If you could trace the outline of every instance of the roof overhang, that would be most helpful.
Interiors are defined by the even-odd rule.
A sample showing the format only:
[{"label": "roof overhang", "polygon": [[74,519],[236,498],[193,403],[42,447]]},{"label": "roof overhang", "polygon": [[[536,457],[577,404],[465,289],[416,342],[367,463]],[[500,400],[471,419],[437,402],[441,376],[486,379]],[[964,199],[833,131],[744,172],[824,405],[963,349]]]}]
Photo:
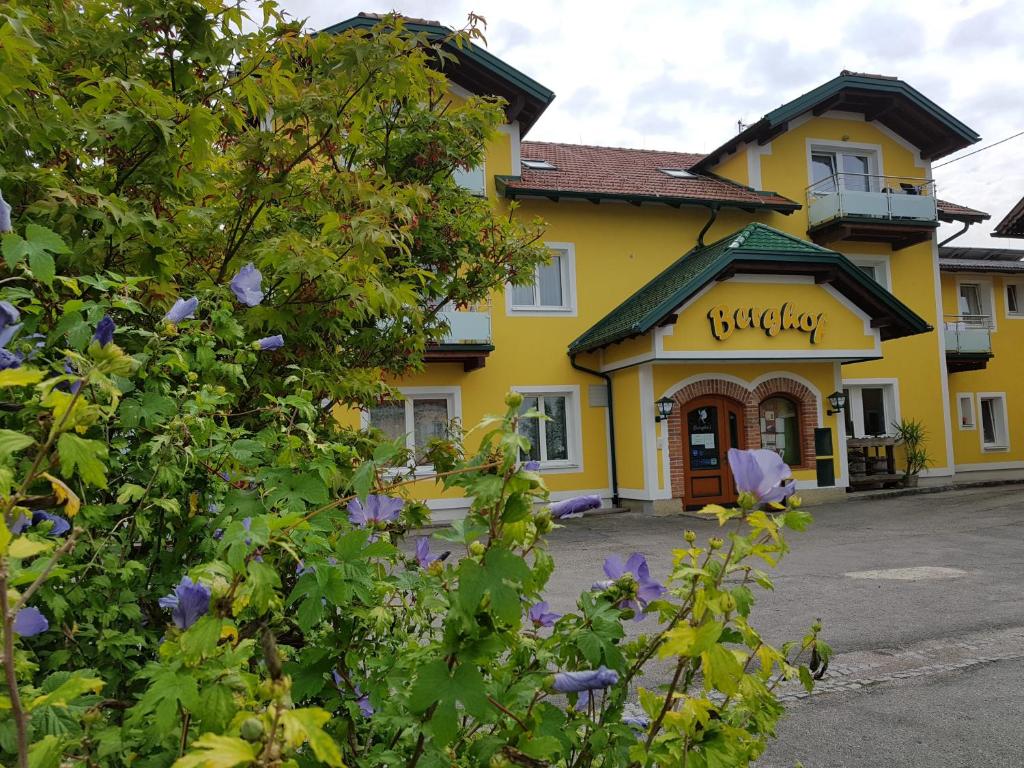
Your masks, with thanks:
[{"label": "roof overhang", "polygon": [[[556,96],[554,92],[472,42],[459,46],[449,41],[443,48],[457,60],[457,65],[444,67],[444,72],[451,81],[475,94],[499,96],[506,101],[506,117],[509,122],[519,121],[521,135],[525,135]],[[453,30],[437,22],[404,18],[403,24],[410,32],[426,34],[432,41],[446,38],[453,34]],[[377,14],[361,14],[323,29],[321,33],[337,34],[352,29],[370,29],[383,20]]]},{"label": "roof overhang", "polygon": [[863,114],[866,120],[879,122],[919,149],[924,160],[933,160],[950,154],[981,140],[977,133],[900,79],[853,73],[844,70],[840,76],[777,108],[710,153],[693,167],[699,170],[709,170],[722,158],[746,143],[766,144],[789,129],[790,121],[808,112],[818,116],[833,110]]},{"label": "roof overhang", "polygon": [[660,204],[678,208],[684,206],[698,206],[706,208],[730,208],[752,213],[759,210],[769,210],[787,215],[803,207],[794,201],[783,203],[776,202],[736,201],[738,200],[633,193],[629,194],[597,191],[566,190],[547,188],[530,188],[518,186],[510,186],[508,182],[519,181],[521,177],[496,175],[495,179],[497,191],[508,199],[541,198],[556,201],[563,199],[585,200],[597,204],[604,202],[625,202],[636,205],[649,204]]},{"label": "roof overhang", "polygon": [[1024,238],[1024,198],[1022,198],[994,228],[991,234],[993,237],[1008,238]]}]

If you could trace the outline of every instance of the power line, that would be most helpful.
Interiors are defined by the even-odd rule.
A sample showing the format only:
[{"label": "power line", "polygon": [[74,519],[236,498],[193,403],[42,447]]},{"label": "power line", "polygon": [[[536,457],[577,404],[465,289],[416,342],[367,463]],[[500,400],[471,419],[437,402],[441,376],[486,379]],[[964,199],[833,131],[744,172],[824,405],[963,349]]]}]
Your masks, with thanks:
[{"label": "power line", "polygon": [[932,167],[933,170],[940,168],[979,153],[991,148],[997,146],[1020,136],[1024,135],[1024,130],[1004,139],[973,151],[969,153]]}]

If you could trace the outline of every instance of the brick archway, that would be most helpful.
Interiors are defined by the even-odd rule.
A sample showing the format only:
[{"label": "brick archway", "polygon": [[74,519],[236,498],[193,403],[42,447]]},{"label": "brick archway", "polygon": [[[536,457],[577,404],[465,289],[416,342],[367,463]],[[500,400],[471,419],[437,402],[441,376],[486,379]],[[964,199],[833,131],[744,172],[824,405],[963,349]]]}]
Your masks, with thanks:
[{"label": "brick archway", "polygon": [[760,431],[759,427],[760,403],[769,397],[778,396],[787,397],[795,403],[799,414],[801,438],[801,464],[793,469],[813,468],[815,464],[814,451],[814,432],[818,419],[818,398],[807,386],[795,380],[780,376],[765,380],[752,389],[741,383],[724,379],[710,378],[695,381],[677,390],[673,396],[675,403],[672,414],[667,420],[671,486],[673,498],[682,499],[685,495],[685,458],[683,454],[683,415],[687,403],[699,397],[712,396],[723,396],[743,404],[745,426],[743,439],[746,448],[760,447]]}]

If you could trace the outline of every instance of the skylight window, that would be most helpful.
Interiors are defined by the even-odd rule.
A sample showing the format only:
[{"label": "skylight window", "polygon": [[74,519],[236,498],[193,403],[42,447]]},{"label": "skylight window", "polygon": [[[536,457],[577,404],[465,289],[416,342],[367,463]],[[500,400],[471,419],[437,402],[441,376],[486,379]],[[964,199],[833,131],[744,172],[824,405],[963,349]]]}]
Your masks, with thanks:
[{"label": "skylight window", "polygon": [[522,166],[534,170],[557,170],[556,166],[546,160],[522,159],[521,162]]},{"label": "skylight window", "polygon": [[683,169],[661,168],[660,171],[665,174],[674,178],[681,179],[686,179],[697,178],[695,174]]}]

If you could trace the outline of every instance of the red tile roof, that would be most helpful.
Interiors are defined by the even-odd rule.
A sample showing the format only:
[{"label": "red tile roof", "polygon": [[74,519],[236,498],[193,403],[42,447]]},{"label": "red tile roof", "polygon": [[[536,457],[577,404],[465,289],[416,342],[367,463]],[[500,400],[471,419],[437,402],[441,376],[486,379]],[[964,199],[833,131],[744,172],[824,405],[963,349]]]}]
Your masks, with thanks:
[{"label": "red tile roof", "polygon": [[937,206],[940,220],[944,221],[979,222],[990,218],[990,214],[962,205],[938,199]]},{"label": "red tile roof", "polygon": [[504,182],[507,197],[514,197],[530,193],[566,197],[578,197],[661,201],[673,203],[697,203],[714,202],[737,207],[767,207],[788,212],[800,208],[799,203],[772,192],[761,192],[707,173],[698,174],[692,179],[678,179],[663,173],[659,169],[689,169],[704,156],[700,154],[527,141],[521,144],[521,157],[525,160],[545,160],[555,166],[556,170],[534,170],[523,166],[521,179],[509,179]]},{"label": "red tile roof", "polygon": [[993,229],[992,237],[1018,238],[1024,238],[1024,198],[1022,198]]}]

